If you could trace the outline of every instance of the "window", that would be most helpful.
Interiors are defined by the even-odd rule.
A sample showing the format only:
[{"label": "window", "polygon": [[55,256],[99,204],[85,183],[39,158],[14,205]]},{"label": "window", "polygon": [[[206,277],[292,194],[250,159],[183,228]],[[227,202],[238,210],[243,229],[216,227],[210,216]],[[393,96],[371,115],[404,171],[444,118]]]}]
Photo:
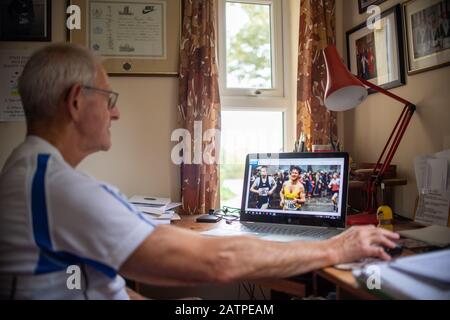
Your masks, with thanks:
[{"label": "window", "polygon": [[221,41],[219,57],[223,57],[220,62],[221,80],[221,93],[229,96],[238,95],[283,96],[282,39],[281,34],[282,30],[281,23],[281,0],[222,0],[219,12],[220,16],[219,25],[219,37]]},{"label": "window", "polygon": [[283,35],[283,30],[288,30],[290,21],[283,19],[283,13],[289,12],[289,0],[219,0],[218,46],[219,50],[218,60],[222,115],[220,182],[220,195],[221,205],[239,208],[241,204],[245,159],[247,153],[273,153],[291,149],[295,138],[295,104],[290,93],[293,89],[285,86],[292,68],[285,61],[289,61],[290,37],[289,30]]},{"label": "window", "polygon": [[221,152],[220,181],[220,187],[221,205],[240,208],[241,202],[245,162],[245,158],[248,153],[266,152],[267,153],[283,151],[283,112],[251,111],[222,111]]}]

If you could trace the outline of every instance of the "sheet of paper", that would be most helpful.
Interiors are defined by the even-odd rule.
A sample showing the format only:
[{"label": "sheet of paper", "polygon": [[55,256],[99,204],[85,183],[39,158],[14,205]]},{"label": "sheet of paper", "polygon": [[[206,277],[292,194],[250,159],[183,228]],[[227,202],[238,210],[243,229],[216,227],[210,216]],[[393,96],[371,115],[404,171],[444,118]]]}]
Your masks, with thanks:
[{"label": "sheet of paper", "polygon": [[[413,274],[391,267],[390,263],[377,263],[374,265],[369,265],[362,269],[353,271],[353,275],[357,278],[361,285],[361,286],[365,287],[369,281],[368,277],[369,277],[373,274],[373,270],[379,270],[378,274],[381,276],[380,286],[381,292],[392,298],[399,299],[409,299],[428,300],[441,299],[446,300],[450,299],[450,286],[443,282],[436,286],[436,281],[425,277],[419,277]],[[432,269],[433,265],[428,268]]]},{"label": "sheet of paper", "polygon": [[427,225],[434,225],[447,226],[448,222],[449,208],[450,202],[448,194],[433,193],[423,193],[419,195],[419,201],[415,217],[415,221]]},{"label": "sheet of paper", "polygon": [[428,156],[424,155],[420,155],[415,158],[414,163],[416,179],[418,191],[419,195],[425,187],[427,162]]},{"label": "sheet of paper", "polygon": [[419,276],[426,277],[438,281],[450,284],[450,249],[428,253],[415,255],[398,259],[392,262],[390,266],[396,269],[415,274]]},{"label": "sheet of paper", "polygon": [[153,220],[166,220],[170,221],[181,220],[181,218],[178,214],[173,211],[168,211],[162,214],[157,215],[153,214],[150,214],[144,211],[141,212],[148,214],[151,218]]},{"label": "sheet of paper", "polygon": [[[433,154],[425,155],[419,155],[414,159],[414,163],[416,179],[419,194],[430,191],[430,189],[439,189],[441,193],[445,193],[450,194],[450,149]],[[447,161],[447,167],[445,167],[444,159]]]},{"label": "sheet of paper", "polygon": [[170,224],[171,220],[167,219],[154,219],[152,218],[150,219],[152,224],[156,226],[159,225],[165,225]]},{"label": "sheet of paper", "polygon": [[401,231],[398,232],[401,236],[421,241],[428,243],[432,245],[441,246],[445,246],[450,245],[450,228],[443,226],[434,225],[427,227],[418,229]]},{"label": "sheet of paper", "polygon": [[447,190],[447,175],[448,161],[443,158],[437,158],[433,159],[427,159],[427,168],[426,175],[427,179],[426,188],[432,192],[445,193]]},{"label": "sheet of paper", "polygon": [[25,118],[21,100],[19,95],[17,81],[24,68],[26,62],[29,58],[31,54],[31,50],[0,50],[0,75],[1,73],[0,82],[0,121],[23,121]]},{"label": "sheet of paper", "polygon": [[170,203],[170,199],[169,198],[155,197],[151,196],[147,196],[135,195],[129,199],[129,203],[130,202],[136,205],[147,206],[165,206]]},{"label": "sheet of paper", "polygon": [[166,205],[166,210],[170,210],[177,207],[181,206],[182,204],[178,202],[170,202],[170,203]]},{"label": "sheet of paper", "polygon": [[168,211],[162,214],[157,217],[154,217],[154,219],[163,220],[171,220],[174,215],[174,212],[172,211]]},{"label": "sheet of paper", "polygon": [[164,207],[165,206],[159,207],[151,207],[135,205],[136,209],[139,211],[153,216],[158,217],[166,211]]},{"label": "sheet of paper", "polygon": [[450,149],[446,149],[448,150],[444,150],[435,154],[435,157],[439,159],[446,159],[448,164],[447,171],[447,193],[450,193]]}]

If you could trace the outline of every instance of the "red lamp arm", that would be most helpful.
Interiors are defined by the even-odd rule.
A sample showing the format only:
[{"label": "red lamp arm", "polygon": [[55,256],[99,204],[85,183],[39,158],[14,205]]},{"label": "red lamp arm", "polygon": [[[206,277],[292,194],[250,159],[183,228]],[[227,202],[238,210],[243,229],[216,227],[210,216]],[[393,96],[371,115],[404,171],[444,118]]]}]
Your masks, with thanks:
[{"label": "red lamp arm", "polygon": [[356,76],[363,84],[391,98],[404,104],[404,108],[393,129],[390,136],[383,149],[374,168],[371,176],[369,179],[367,187],[367,197],[368,195],[366,210],[368,212],[376,212],[377,208],[375,207],[377,186],[382,182],[383,176],[389,166],[392,159],[393,158],[412,116],[415,111],[416,106],[410,102],[376,85],[358,76]]}]

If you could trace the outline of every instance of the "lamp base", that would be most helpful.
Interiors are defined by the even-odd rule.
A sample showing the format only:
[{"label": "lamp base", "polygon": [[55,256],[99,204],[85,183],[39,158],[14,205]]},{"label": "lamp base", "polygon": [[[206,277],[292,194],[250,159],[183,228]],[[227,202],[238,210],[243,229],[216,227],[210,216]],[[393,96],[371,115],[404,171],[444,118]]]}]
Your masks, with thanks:
[{"label": "lamp base", "polygon": [[374,225],[378,225],[377,213],[370,213],[366,212],[364,213],[363,213],[352,215],[347,216],[347,222],[346,222],[348,226],[361,225],[366,225],[370,224]]}]

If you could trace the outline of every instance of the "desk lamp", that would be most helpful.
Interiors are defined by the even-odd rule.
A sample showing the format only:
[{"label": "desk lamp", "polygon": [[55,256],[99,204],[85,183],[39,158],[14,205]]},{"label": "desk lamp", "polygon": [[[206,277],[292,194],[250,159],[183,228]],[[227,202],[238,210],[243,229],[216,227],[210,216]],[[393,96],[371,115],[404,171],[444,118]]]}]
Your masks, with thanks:
[{"label": "desk lamp", "polygon": [[363,213],[349,216],[347,219],[347,225],[377,224],[377,200],[376,195],[378,186],[381,186],[384,174],[388,168],[407,127],[416,108],[414,104],[360,77],[350,73],[343,63],[339,56],[335,46],[331,45],[326,48],[323,51],[327,72],[327,84],[325,94],[324,104],[329,110],[336,111],[343,111],[351,109],[357,106],[364,101],[368,94],[366,86],[391,98],[405,105],[403,110],[392,131],[364,188],[367,195],[367,200],[366,207]]}]

